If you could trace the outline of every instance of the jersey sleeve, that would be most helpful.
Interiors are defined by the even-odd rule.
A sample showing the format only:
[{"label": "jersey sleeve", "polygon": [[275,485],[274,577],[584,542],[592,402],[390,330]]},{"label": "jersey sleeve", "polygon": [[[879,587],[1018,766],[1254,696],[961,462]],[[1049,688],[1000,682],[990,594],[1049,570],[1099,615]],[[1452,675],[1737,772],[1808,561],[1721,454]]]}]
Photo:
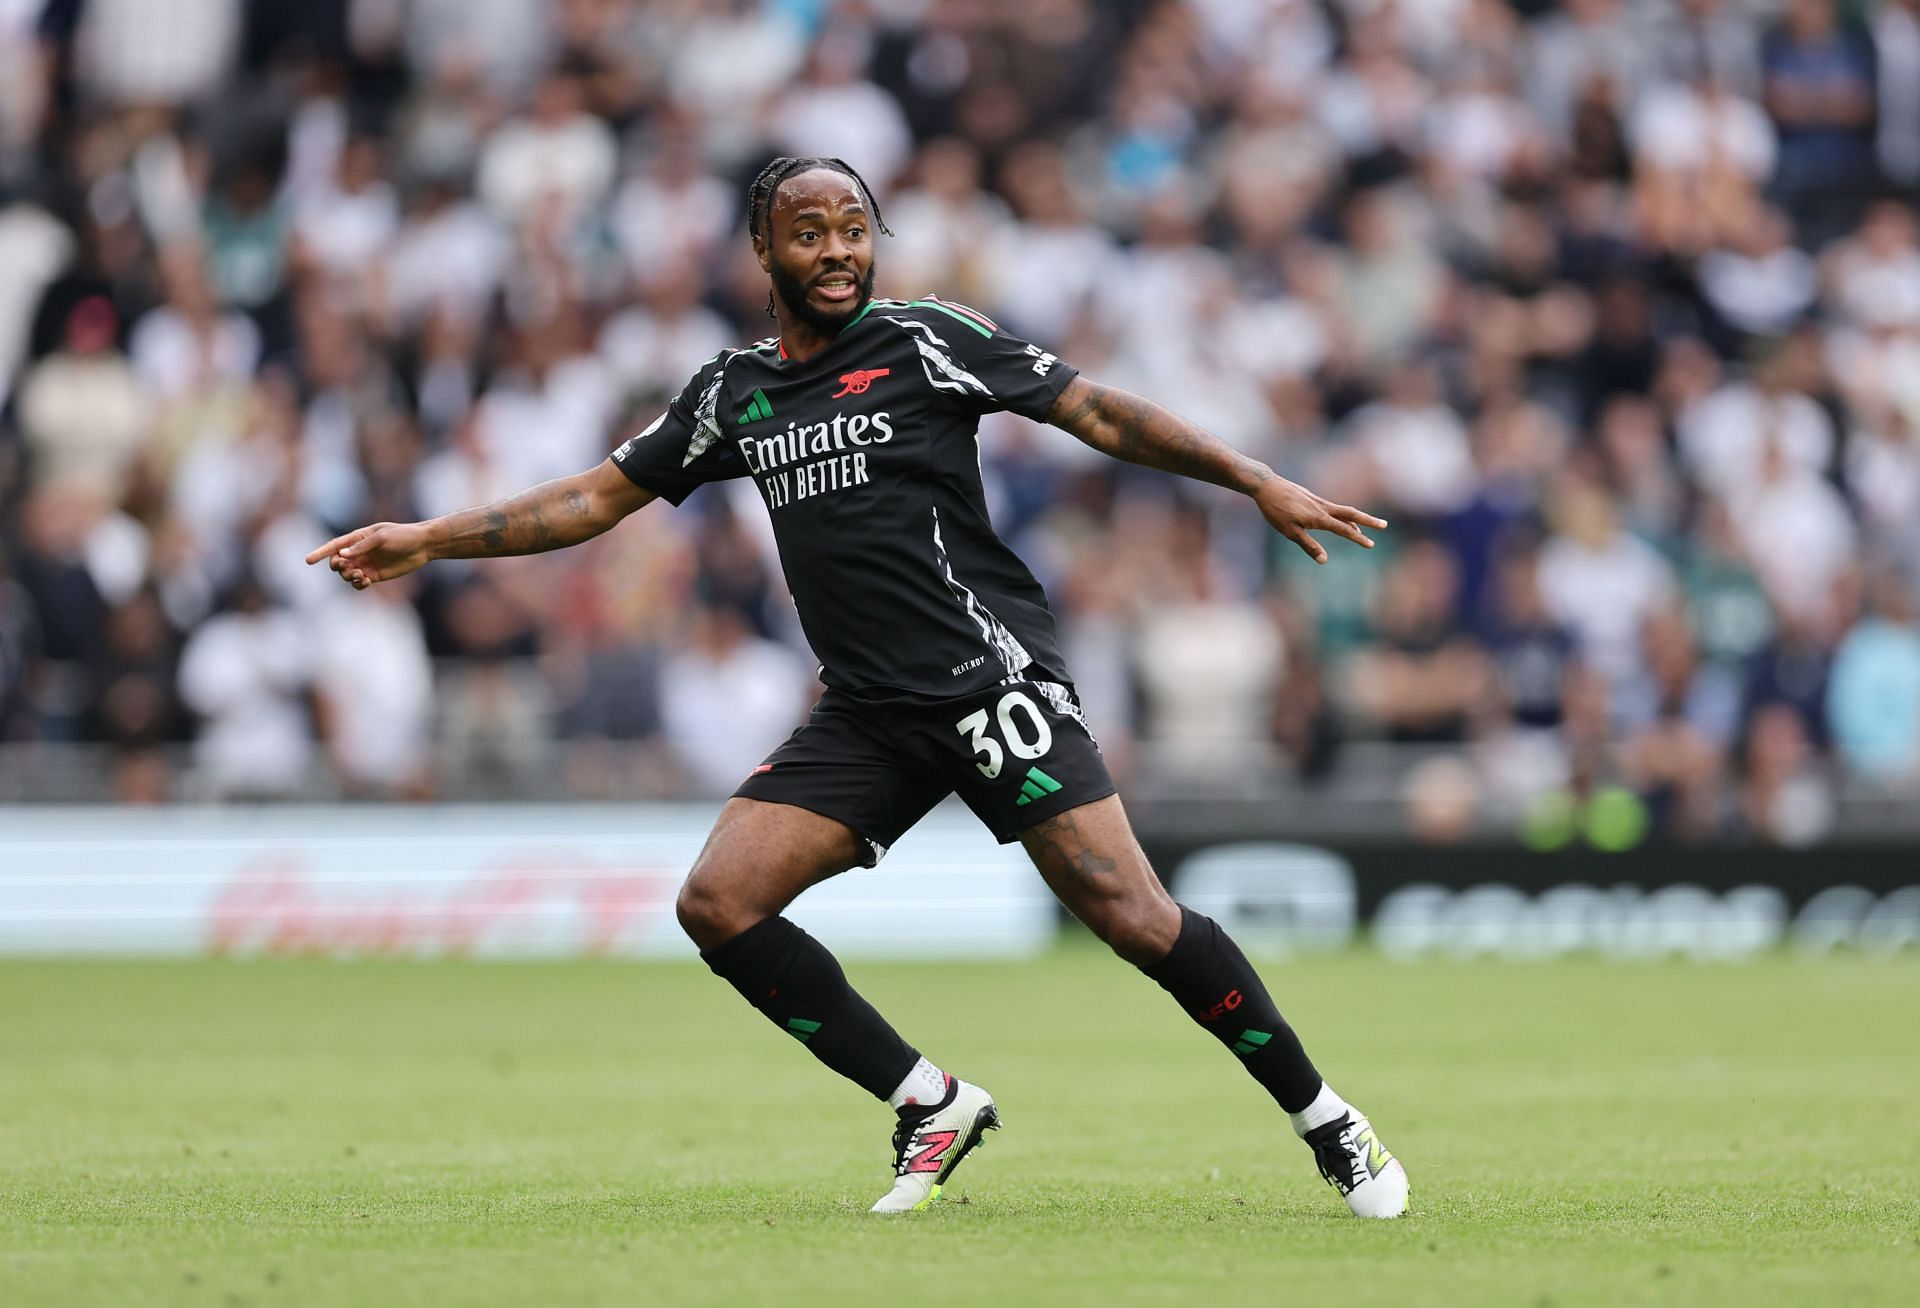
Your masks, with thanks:
[{"label": "jersey sleeve", "polygon": [[971,412],[986,413],[1007,410],[1040,422],[1078,370],[1052,353],[1007,332],[976,311],[952,302],[929,297],[912,303],[916,313],[905,320],[928,382],[940,393]]},{"label": "jersey sleeve", "polygon": [[613,451],[611,459],[632,482],[678,506],[701,484],[744,476],[749,471],[733,442],[726,440],[716,414],[729,350],[704,366],[651,424]]}]

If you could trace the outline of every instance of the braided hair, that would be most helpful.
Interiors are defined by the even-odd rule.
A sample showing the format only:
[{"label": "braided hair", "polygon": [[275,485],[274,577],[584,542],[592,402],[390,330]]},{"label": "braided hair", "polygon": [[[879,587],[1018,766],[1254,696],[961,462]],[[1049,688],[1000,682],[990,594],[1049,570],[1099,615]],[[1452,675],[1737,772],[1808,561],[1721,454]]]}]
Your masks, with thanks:
[{"label": "braided hair", "polygon": [[810,156],[781,156],[773,159],[759,172],[749,187],[748,198],[749,234],[753,237],[769,238],[772,200],[779,186],[786,180],[800,173],[820,169],[842,173],[854,181],[872,213],[876,228],[884,235],[894,235],[882,219],[879,207],[870,188],[860,173],[844,160],[836,157]]},{"label": "braided hair", "polygon": [[[874,225],[881,234],[894,235],[882,219],[880,208],[869,186],[859,172],[844,160],[837,157],[811,156],[781,156],[773,159],[757,174],[748,189],[748,218],[750,238],[771,240],[771,208],[774,196],[782,183],[795,175],[817,169],[839,172],[854,182],[872,215]],[[767,308],[768,317],[775,317],[773,298],[770,290]]]}]

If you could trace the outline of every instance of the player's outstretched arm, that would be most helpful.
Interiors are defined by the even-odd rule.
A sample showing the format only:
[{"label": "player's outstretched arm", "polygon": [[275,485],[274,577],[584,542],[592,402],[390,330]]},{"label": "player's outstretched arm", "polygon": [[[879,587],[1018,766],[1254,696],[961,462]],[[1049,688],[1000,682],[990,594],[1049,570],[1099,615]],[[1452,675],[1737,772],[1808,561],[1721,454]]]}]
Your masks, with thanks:
[{"label": "player's outstretched arm", "polygon": [[567,547],[597,536],[654,499],[655,494],[636,485],[610,459],[587,472],[543,483],[506,499],[418,523],[376,523],[328,541],[305,558],[309,566],[324,560],[357,590],[402,576],[436,559],[522,555]]},{"label": "player's outstretched arm", "polygon": [[1191,422],[1142,397],[1077,376],[1060,393],[1047,414],[1047,421],[1112,457],[1237,490],[1252,497],[1269,523],[1317,562],[1326,562],[1325,548],[1309,533],[1329,531],[1370,549],[1373,544],[1361,527],[1386,528],[1387,522],[1358,509],[1331,502],[1282,477],[1266,465],[1243,454]]}]

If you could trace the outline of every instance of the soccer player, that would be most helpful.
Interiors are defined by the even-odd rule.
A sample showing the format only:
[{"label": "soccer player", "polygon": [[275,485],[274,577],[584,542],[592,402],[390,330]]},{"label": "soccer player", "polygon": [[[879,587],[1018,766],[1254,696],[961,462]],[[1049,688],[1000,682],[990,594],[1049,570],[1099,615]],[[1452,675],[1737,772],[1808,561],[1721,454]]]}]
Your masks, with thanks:
[{"label": "soccer player", "polygon": [[1273,528],[1323,563],[1322,531],[1371,547],[1363,528],[1387,525],[1366,512],[1326,501],[1152,402],[1089,380],[1049,351],[1014,337],[974,310],[932,297],[911,301],[874,298],[874,230],[887,231],[865,181],[839,158],[778,157],[757,176],[748,195],[750,242],[770,281],[777,335],[709,360],[660,416],[593,470],[428,522],[363,526],[313,551],[356,590],[403,575],[434,559],[520,555],[587,541],[659,497],[677,505],[703,483],[751,476],[768,506],[786,579],[826,688],[806,723],[754,770],[727,803],[677,898],[677,916],[710,968],[821,1062],[897,1110],[895,1181],[873,1212],[924,1209],[999,1116],[988,1092],[946,1073],[908,1043],[850,984],[831,952],[781,914],[804,889],[856,865],[870,867],[939,800],[955,791],[1002,843],[1021,841],[1053,893],[1121,958],[1139,968],[1228,1049],[1275,1100],[1355,1215],[1394,1218],[1406,1209],[1407,1175],[1362,1116],[1325,1083],[1243,953],[1215,922],[1174,902],[1145,861],[1081,711],[1042,589],[989,523],[975,444],[979,416],[1003,409],[1057,425],[1104,454],[1244,492]]}]

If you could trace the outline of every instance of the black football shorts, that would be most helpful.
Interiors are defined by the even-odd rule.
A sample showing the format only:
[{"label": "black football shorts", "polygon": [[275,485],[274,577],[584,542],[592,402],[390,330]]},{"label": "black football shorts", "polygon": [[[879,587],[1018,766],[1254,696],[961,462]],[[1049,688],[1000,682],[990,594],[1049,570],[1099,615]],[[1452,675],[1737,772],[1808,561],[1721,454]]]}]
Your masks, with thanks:
[{"label": "black football shorts", "polygon": [[866,866],[875,865],[890,846],[945,796],[956,792],[1001,844],[1013,842],[1021,831],[1057,814],[1117,791],[1071,687],[1050,681],[1019,681],[953,700],[876,702],[828,688],[802,726],[764,761],[735,792],[736,796],[798,806],[847,824],[872,847]]}]

